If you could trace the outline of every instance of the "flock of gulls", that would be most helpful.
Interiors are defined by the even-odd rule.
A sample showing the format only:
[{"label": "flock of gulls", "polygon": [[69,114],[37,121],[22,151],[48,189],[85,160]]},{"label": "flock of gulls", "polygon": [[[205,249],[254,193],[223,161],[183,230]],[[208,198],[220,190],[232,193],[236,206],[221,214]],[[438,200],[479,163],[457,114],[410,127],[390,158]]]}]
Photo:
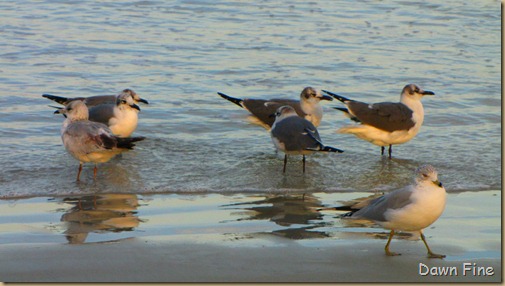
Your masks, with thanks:
[{"label": "flock of gulls", "polygon": [[[408,84],[402,90],[399,102],[383,102],[371,104],[347,98],[326,90],[322,90],[326,95],[311,87],[304,88],[300,95],[300,100],[288,99],[264,99],[234,98],[218,91],[220,96],[250,112],[250,121],[269,130],[274,146],[285,154],[283,172],[285,174],[288,155],[302,155],[303,171],[305,173],[305,156],[315,152],[327,152],[342,153],[344,150],[324,145],[317,130],[323,116],[323,111],[320,101],[337,99],[346,107],[334,107],[356,123],[341,128],[336,132],[350,134],[381,147],[381,156],[388,146],[388,158],[392,157],[392,146],[410,141],[419,131],[424,119],[424,112],[421,98],[425,95],[435,95],[430,91],[424,90],[414,84]],[[137,127],[140,108],[137,103],[149,104],[147,100],[140,98],[132,89],[126,89],[117,95],[67,98],[48,94],[41,95],[63,106],[50,106],[56,108],[55,113],[61,114],[65,117],[61,130],[61,137],[66,150],[80,163],[76,181],[79,181],[83,163],[94,162],[94,178],[96,178],[97,164],[106,162],[115,156],[134,147],[136,142],[146,139],[141,136],[131,136]],[[428,258],[442,258],[446,256],[433,253],[429,247],[422,231],[437,220],[443,212],[446,202],[446,190],[438,180],[438,173],[432,165],[423,165],[415,171],[413,183],[405,187],[376,198],[365,200],[353,205],[334,208],[332,209],[350,211],[343,215],[343,219],[363,219],[372,221],[391,231],[384,252],[389,256],[400,255],[389,250],[390,242],[396,231],[418,232],[428,251]]]}]

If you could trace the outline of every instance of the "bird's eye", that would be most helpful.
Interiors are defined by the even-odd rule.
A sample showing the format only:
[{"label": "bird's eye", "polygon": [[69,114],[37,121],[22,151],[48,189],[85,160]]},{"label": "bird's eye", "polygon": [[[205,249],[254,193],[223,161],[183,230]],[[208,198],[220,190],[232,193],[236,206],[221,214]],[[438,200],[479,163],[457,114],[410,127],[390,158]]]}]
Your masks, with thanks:
[{"label": "bird's eye", "polygon": [[72,109],[73,108],[69,107],[68,106],[67,111],[71,111]]},{"label": "bird's eye", "polygon": [[428,175],[423,173],[422,175],[425,179],[426,177],[427,179]]}]

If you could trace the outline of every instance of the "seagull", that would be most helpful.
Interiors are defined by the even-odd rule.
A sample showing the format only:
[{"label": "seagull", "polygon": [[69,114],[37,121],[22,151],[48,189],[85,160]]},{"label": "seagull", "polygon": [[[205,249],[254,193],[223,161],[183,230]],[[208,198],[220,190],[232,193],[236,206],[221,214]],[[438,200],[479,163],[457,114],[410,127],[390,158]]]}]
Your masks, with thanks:
[{"label": "seagull", "polygon": [[[113,134],[119,137],[129,137],[135,130],[138,124],[138,114],[140,110],[139,106],[135,104],[135,100],[130,92],[123,92],[118,94],[114,103],[103,103],[93,106],[88,106],[89,112],[89,121],[99,122],[107,125],[111,129]],[[85,103],[86,100],[75,99],[68,102],[81,101]],[[59,114],[58,110],[64,109],[57,107],[57,111],[54,112]]]},{"label": "seagull", "polygon": [[[117,95],[102,95],[87,97],[79,97],[69,98],[57,96],[49,94],[44,94],[41,96],[54,101],[63,105],[67,105],[70,102],[76,100],[82,100],[89,107],[87,108],[94,106],[102,104],[114,104],[116,101]],[[130,89],[125,89],[119,94],[130,94],[136,104],[140,102],[148,104],[147,100],[141,98],[137,93]]]},{"label": "seagull", "polygon": [[96,178],[97,168],[97,164],[106,162],[115,156],[124,151],[131,149],[135,146],[134,142],[140,141],[145,139],[145,137],[122,138],[114,135],[110,129],[104,124],[88,120],[88,109],[84,102],[79,100],[69,102],[63,109],[55,111],[66,116],[61,129],[61,135],[63,143],[66,149],[74,158],[80,162],[77,178],[79,182],[83,163],[90,162],[95,163],[94,172],[94,178]]},{"label": "seagull", "polygon": [[430,165],[424,165],[415,170],[415,176],[414,183],[403,188],[374,199],[369,202],[362,208],[358,210],[344,215],[343,218],[354,219],[361,219],[370,220],[391,231],[385,249],[386,255],[391,256],[401,255],[388,250],[392,238],[396,230],[407,231],[418,231],[428,251],[428,258],[444,258],[444,255],[433,253],[427,243],[422,230],[436,221],[440,216],[444,210],[446,203],[446,190],[439,181],[436,169]]},{"label": "seagull", "polygon": [[292,106],[286,105],[278,108],[274,116],[276,117],[271,130],[271,136],[273,143],[277,149],[285,153],[284,161],[283,174],[286,171],[287,155],[303,155],[303,171],[305,174],[305,155],[318,151],[343,153],[343,150],[323,145],[316,127],[309,121],[298,116],[295,110]]},{"label": "seagull", "polygon": [[106,124],[111,130],[114,135],[125,138],[131,136],[137,127],[138,123],[138,114],[140,110],[140,107],[134,103],[134,100],[130,93],[122,93],[117,96],[115,104],[102,104],[89,108],[89,120]]},{"label": "seagull", "polygon": [[333,100],[331,96],[321,95],[320,91],[310,87],[305,87],[300,94],[300,100],[284,99],[273,99],[269,100],[257,99],[250,99],[246,98],[242,99],[231,97],[223,93],[218,92],[219,95],[224,98],[249,111],[252,115],[249,120],[254,124],[262,126],[267,130],[271,129],[275,119],[271,116],[280,106],[288,105],[293,107],[298,115],[310,121],[315,126],[319,126],[323,115],[323,111],[321,105],[318,103],[322,100]]},{"label": "seagull", "polygon": [[425,95],[436,95],[431,91],[427,91],[423,90],[414,84],[408,84],[403,88],[399,102],[385,102],[370,104],[350,99],[325,90],[322,90],[345,104],[347,108],[335,108],[344,112],[348,118],[362,124],[356,125],[345,126],[336,131],[339,133],[346,133],[353,134],[359,138],[370,142],[381,147],[381,154],[384,155],[385,146],[389,146],[389,157],[391,160],[392,145],[397,144],[401,144],[410,141],[419,131],[424,119],[424,112],[421,98]]}]

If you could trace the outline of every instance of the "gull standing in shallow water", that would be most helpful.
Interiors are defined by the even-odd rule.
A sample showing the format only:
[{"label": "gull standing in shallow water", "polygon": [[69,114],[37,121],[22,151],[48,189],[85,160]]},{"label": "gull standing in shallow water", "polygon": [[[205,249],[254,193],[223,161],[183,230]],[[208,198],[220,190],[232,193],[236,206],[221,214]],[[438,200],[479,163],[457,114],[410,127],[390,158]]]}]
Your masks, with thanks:
[{"label": "gull standing in shallow water", "polygon": [[88,120],[88,108],[82,101],[77,100],[69,103],[63,109],[55,111],[66,116],[61,129],[61,135],[63,143],[66,149],[74,158],[80,162],[79,168],[77,176],[77,181],[79,181],[83,163],[90,162],[95,163],[94,172],[94,178],[96,178],[97,168],[97,164],[106,162],[115,156],[124,151],[131,149],[135,146],[133,143],[145,139],[145,137],[122,138],[115,136],[109,128],[104,124]]},{"label": "gull standing in shallow water", "polygon": [[[89,107],[87,108],[94,106],[102,104],[114,104],[116,101],[117,95],[102,95],[87,97],[78,97],[70,98],[57,96],[49,94],[43,94],[42,96],[49,99],[66,106],[70,102],[76,100],[82,100]],[[125,89],[119,94],[130,94],[136,104],[140,102],[148,104],[147,100],[141,98],[137,93],[130,89]]]},{"label": "gull standing in shallow water", "polygon": [[300,94],[300,100],[284,99],[273,99],[269,100],[257,99],[244,99],[234,98],[220,92],[217,93],[224,98],[249,111],[252,115],[250,121],[255,124],[262,126],[268,130],[272,127],[274,120],[270,115],[276,112],[279,107],[286,105],[292,106],[296,111],[299,116],[308,120],[315,126],[319,126],[323,115],[323,111],[319,101],[324,100],[334,100],[330,97],[325,95],[321,95],[320,91],[310,87],[305,87]]},{"label": "gull standing in shallow water", "polygon": [[435,222],[440,216],[444,210],[446,203],[446,190],[438,180],[437,172],[433,166],[429,165],[423,165],[416,170],[415,175],[414,184],[402,188],[370,201],[368,205],[357,211],[345,214],[342,218],[371,220],[383,227],[391,230],[385,249],[386,255],[391,256],[401,255],[397,253],[390,252],[389,247],[391,240],[396,230],[407,231],[418,231],[428,251],[428,258],[444,258],[446,255],[436,254],[432,252],[427,243],[422,230]]},{"label": "gull standing in shallow water", "polygon": [[370,104],[346,98],[331,92],[323,90],[326,93],[332,96],[345,104],[347,108],[335,108],[344,112],[351,119],[362,124],[342,127],[336,132],[353,134],[359,138],[363,139],[381,147],[381,154],[384,155],[384,146],[389,146],[389,158],[391,158],[392,149],[392,145],[397,144],[401,144],[410,141],[419,131],[424,119],[424,110],[420,99],[425,95],[434,95],[433,92],[423,90],[414,84],[408,84],[403,88],[399,102],[385,102]]},{"label": "gull standing in shallow water", "polygon": [[332,152],[337,152],[342,153],[343,151],[339,149],[323,145],[317,130],[315,126],[309,121],[298,116],[294,108],[290,106],[280,106],[274,115],[276,117],[271,130],[271,137],[274,144],[277,149],[285,153],[284,162],[283,173],[285,173],[287,161],[287,155],[303,155],[303,171],[305,174],[305,155],[307,155],[317,151]]}]

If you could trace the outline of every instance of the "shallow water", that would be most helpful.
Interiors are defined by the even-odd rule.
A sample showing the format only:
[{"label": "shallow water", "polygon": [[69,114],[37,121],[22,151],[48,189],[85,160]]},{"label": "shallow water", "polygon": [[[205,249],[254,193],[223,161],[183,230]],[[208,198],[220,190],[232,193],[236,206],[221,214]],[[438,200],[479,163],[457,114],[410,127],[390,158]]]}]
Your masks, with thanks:
[{"label": "shallow water", "polygon": [[[334,192],[387,190],[409,183],[414,168],[429,162],[439,170],[439,177],[449,192],[501,189],[500,1],[313,1],[305,3],[282,1],[263,1],[252,3],[237,1],[135,1],[102,1],[91,3],[76,1],[20,1],[0,3],[0,31],[2,38],[0,45],[0,151],[0,198],[123,192],[127,193],[274,192]],[[301,158],[290,157],[286,176],[282,174],[282,155],[275,153],[268,132],[246,121],[247,112],[219,97],[217,90],[237,97],[296,98],[306,85],[329,90],[363,101],[397,101],[404,85],[411,82],[435,92],[437,96],[424,98],[425,120],[420,133],[410,142],[393,148],[393,161],[382,158],[378,147],[344,134],[336,134],[335,130],[349,121],[332,107],[341,105],[336,102],[323,102],[325,114],[319,130],[324,143],[346,150],[344,154],[319,154],[308,157],[306,175],[301,174]],[[142,107],[137,134],[148,137],[136,149],[100,166],[97,180],[93,182],[91,166],[85,167],[79,183],[74,182],[78,164],[63,148],[59,134],[62,118],[52,114],[51,103],[39,95],[48,93],[65,96],[113,94],[130,87],[151,103]]]}]

